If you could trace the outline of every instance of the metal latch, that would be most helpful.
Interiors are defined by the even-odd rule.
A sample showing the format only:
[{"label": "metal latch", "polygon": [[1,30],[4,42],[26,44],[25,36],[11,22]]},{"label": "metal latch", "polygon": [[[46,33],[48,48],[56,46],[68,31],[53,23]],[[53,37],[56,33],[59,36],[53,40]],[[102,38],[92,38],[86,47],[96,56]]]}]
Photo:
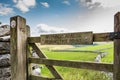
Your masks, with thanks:
[{"label": "metal latch", "polygon": [[110,33],[109,37],[111,40],[116,39],[120,39],[120,32],[113,32],[111,33]]}]

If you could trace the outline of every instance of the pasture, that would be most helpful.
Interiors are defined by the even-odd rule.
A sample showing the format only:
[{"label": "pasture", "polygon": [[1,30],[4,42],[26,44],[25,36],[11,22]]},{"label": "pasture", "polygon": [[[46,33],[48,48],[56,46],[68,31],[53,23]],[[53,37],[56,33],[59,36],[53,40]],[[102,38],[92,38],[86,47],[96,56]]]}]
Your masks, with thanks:
[{"label": "pasture", "polygon": [[[47,57],[51,59],[66,60],[72,60],[87,61],[93,61],[93,63],[95,59],[98,54],[99,53],[85,52],[60,52],[60,51],[58,52],[53,50],[72,50],[87,51],[97,51],[109,53],[101,59],[102,62],[106,62],[111,63],[113,62],[113,45],[112,43],[108,43],[98,44],[98,43],[94,45],[78,46],[73,46],[75,45],[71,46],[72,45],[68,46],[69,45],[65,46],[67,45],[57,46],[58,47],[51,45],[53,46],[40,46],[39,44],[39,46],[46,55]],[[64,78],[66,80],[111,80],[111,76],[109,76],[109,74],[103,72],[97,71],[88,70],[84,69],[68,68],[64,67],[60,67],[56,66],[57,69]],[[47,69],[45,66],[42,70],[42,75],[45,76],[53,77]]]}]

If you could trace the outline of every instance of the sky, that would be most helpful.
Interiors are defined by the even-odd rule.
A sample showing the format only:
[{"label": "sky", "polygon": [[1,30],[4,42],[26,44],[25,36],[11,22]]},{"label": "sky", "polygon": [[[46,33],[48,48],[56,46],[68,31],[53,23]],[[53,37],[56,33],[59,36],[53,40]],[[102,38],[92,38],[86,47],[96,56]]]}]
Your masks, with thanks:
[{"label": "sky", "polygon": [[22,17],[26,18],[27,21],[27,25],[29,25],[31,29],[31,35],[34,36],[38,36],[41,34],[53,33],[70,32],[80,32],[93,31],[94,33],[105,32],[109,32],[113,31],[114,25],[114,15],[118,12],[120,11],[120,0],[0,0],[0,20],[2,23],[2,25],[6,24],[10,24],[10,17],[12,17],[18,15],[22,16]]}]

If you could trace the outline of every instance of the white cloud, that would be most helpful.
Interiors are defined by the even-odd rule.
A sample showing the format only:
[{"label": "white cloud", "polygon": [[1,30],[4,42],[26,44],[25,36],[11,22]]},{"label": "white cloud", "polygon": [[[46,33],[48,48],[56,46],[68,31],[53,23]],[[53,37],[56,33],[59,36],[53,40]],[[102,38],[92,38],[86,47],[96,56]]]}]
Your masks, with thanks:
[{"label": "white cloud", "polygon": [[72,16],[69,16],[69,19],[64,18],[66,24],[62,24],[64,25],[68,26],[66,27],[72,30],[80,32],[83,31],[89,31],[98,32],[96,33],[101,32],[112,32],[114,29],[114,16],[119,10],[120,12],[120,0],[77,0],[75,1],[79,1],[80,5],[81,6],[86,7],[88,8],[84,8],[85,10],[81,12],[80,10],[79,12],[74,14],[74,16],[70,15]]},{"label": "white cloud", "polygon": [[1,4],[0,2],[0,15],[6,15],[14,13],[13,8],[11,8],[6,4]]},{"label": "white cloud", "polygon": [[70,5],[70,2],[66,0],[62,2],[64,3],[62,4]]},{"label": "white cloud", "polygon": [[36,5],[36,0],[13,0],[13,1],[16,5],[14,6],[24,13],[30,11],[28,10]]},{"label": "white cloud", "polygon": [[98,2],[102,5],[100,6],[107,7],[115,7],[120,6],[120,0],[92,0],[93,3]]},{"label": "white cloud", "polygon": [[80,2],[80,4],[88,8],[89,9],[93,9],[97,7],[101,7],[101,3],[99,2],[93,2],[93,0],[76,0]]},{"label": "white cloud", "polygon": [[40,2],[40,4],[46,8],[49,8],[51,6],[46,2]]},{"label": "white cloud", "polygon": [[87,9],[92,9],[100,7],[105,8],[117,7],[120,6],[120,0],[76,0],[80,2],[80,4],[84,5],[85,6],[89,8]]},{"label": "white cloud", "polygon": [[41,34],[48,34],[59,33],[68,32],[68,30],[64,28],[57,27],[53,26],[50,26],[46,24],[38,24],[35,29],[31,29],[34,30],[32,32],[32,36],[39,36]]}]

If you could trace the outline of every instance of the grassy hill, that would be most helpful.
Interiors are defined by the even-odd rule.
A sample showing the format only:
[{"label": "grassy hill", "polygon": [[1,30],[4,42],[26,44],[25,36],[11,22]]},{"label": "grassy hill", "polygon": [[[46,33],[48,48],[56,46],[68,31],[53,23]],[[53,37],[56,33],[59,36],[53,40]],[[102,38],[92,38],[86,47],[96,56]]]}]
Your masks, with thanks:
[{"label": "grassy hill", "polygon": [[[51,46],[53,47],[49,46],[45,47],[44,45],[44,47],[40,46],[41,47],[43,52],[45,53],[48,58],[52,59],[67,60],[72,60],[87,61],[94,61],[95,57],[99,54],[95,53],[87,52],[88,53],[82,52],[54,52],[51,50],[64,50],[62,49],[67,50],[65,49],[70,50],[84,50],[88,51],[86,50],[91,51],[89,50],[94,51],[100,51],[108,53],[105,57],[102,58],[102,62],[109,62],[109,63],[113,62],[113,45],[112,43],[109,43],[105,44],[100,44],[94,45],[82,46],[78,47],[80,46],[75,47],[77,46],[62,46],[64,45],[60,46]],[[56,67],[57,69],[64,78],[66,80],[111,80],[111,78],[102,72],[98,71],[86,70],[73,68],[59,67],[58,66]],[[52,77],[52,76],[49,71],[48,71],[46,67],[45,66],[42,70],[42,74],[43,76],[47,76]]]}]

